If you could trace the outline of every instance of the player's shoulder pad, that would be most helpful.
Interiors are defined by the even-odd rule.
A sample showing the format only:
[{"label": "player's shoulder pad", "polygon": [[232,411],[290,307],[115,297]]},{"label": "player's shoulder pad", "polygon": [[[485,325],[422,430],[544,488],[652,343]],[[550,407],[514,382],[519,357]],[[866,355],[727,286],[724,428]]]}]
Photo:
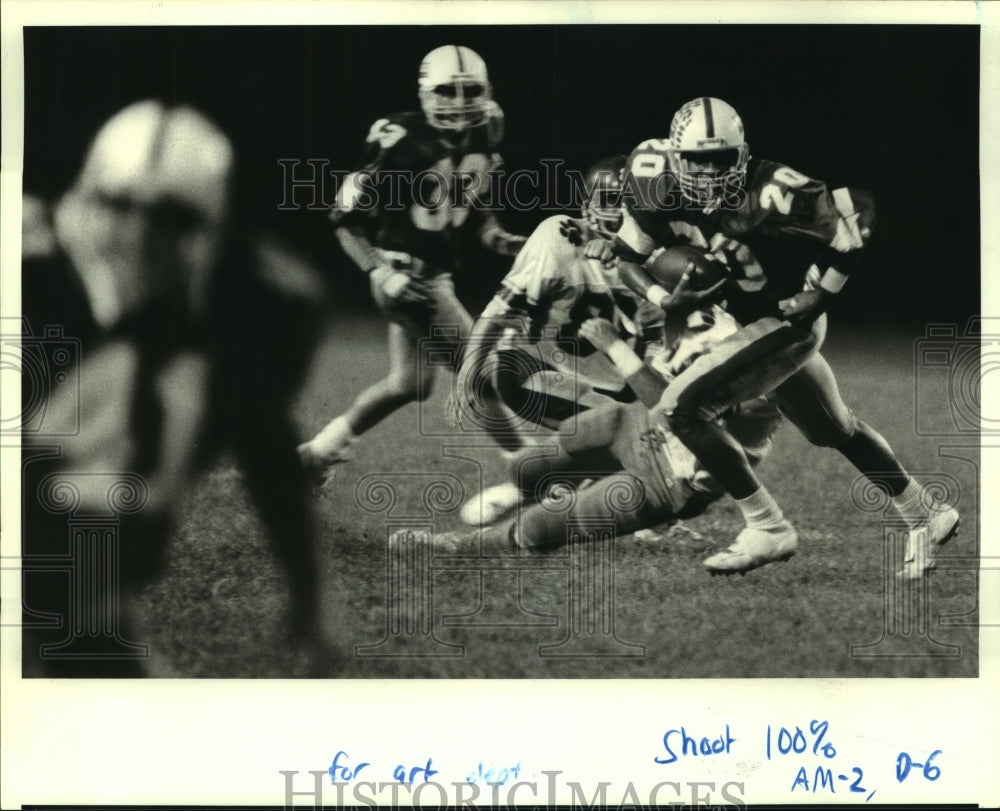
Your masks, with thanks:
[{"label": "player's shoulder pad", "polygon": [[584,245],[589,240],[585,221],[563,215],[556,215],[547,218],[539,224],[529,238],[540,244],[545,244],[549,251],[568,255],[573,253],[577,247]]},{"label": "player's shoulder pad", "polygon": [[622,197],[626,210],[634,214],[654,214],[670,206],[671,195],[679,193],[677,181],[669,166],[668,152],[670,147],[668,139],[647,139],[635,147],[629,155],[623,179]]},{"label": "player's shoulder pad", "polygon": [[43,200],[30,194],[25,194],[22,199],[22,259],[43,259],[53,256],[56,252],[56,239],[49,208]]},{"label": "player's shoulder pad", "polygon": [[747,175],[747,186],[749,190],[757,191],[770,184],[776,184],[786,189],[821,188],[825,186],[823,182],[804,174],[789,166],[775,161],[753,159],[749,165]]}]

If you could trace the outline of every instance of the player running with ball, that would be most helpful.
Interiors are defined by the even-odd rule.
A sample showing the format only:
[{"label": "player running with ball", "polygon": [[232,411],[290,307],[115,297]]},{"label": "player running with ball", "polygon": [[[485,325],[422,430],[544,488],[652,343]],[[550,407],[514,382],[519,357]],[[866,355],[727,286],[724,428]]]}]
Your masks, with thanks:
[{"label": "player running with ball", "polygon": [[738,505],[747,524],[730,548],[704,561],[712,573],[743,572],[793,555],[797,546],[797,532],[755,474],[744,449],[718,417],[737,404],[772,391],[783,412],[813,444],[836,448],[860,471],[889,490],[895,506],[912,531],[901,577],[918,577],[933,566],[934,549],[954,536],[960,516],[949,505],[935,504],[903,468],[882,435],[856,417],[842,401],[831,369],[819,353],[826,332],[826,309],[846,283],[851,269],[870,236],[874,218],[871,197],[865,192],[844,188],[832,189],[783,165],[764,160],[751,161],[741,119],[732,107],[719,99],[705,97],[686,102],[673,117],[669,139],[648,140],[635,149],[628,162],[634,194],[625,198],[630,212],[615,242],[621,278],[637,292],[669,311],[700,299],[689,291],[671,295],[641,267],[657,246],[692,245],[726,262],[733,276],[722,293],[741,328],[687,368],[671,383],[659,407],[671,430]]}]

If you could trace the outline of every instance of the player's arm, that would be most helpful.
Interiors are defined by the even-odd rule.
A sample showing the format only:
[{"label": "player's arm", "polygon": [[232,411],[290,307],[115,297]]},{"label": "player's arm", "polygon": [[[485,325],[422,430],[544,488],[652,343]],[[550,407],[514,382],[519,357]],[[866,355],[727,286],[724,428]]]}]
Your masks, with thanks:
[{"label": "player's arm", "polygon": [[[486,249],[503,256],[515,257],[527,241],[525,236],[512,233],[503,227],[496,215],[474,190],[470,194],[473,210],[479,215],[481,221],[478,228],[478,236],[481,243]],[[497,148],[504,138],[505,122],[503,111],[497,103],[491,101],[488,107],[485,128],[487,149],[490,153],[487,177],[491,177],[503,167],[503,159]]]},{"label": "player's arm", "polygon": [[658,403],[666,386],[665,381],[638,356],[623,340],[610,322],[602,318],[591,318],[582,323],[577,334],[591,343],[612,361],[629,386],[647,408],[652,408]]},{"label": "player's arm", "polygon": [[524,250],[519,253],[513,265],[479,318],[475,322],[458,371],[458,391],[473,391],[489,374],[488,359],[502,336],[512,329],[522,334],[530,332],[531,326],[545,308],[543,302],[548,300],[551,270],[554,260],[551,254],[550,238],[546,229],[540,228],[527,240]]},{"label": "player's arm", "polygon": [[725,283],[724,279],[703,290],[692,290],[690,284],[690,277],[695,269],[692,262],[672,291],[660,286],[643,266],[656,247],[656,242],[642,230],[635,218],[626,214],[621,228],[616,236],[613,251],[618,261],[618,273],[622,281],[633,293],[667,312],[674,310],[685,312],[693,310],[715,295]]},{"label": "player's arm", "polygon": [[379,288],[388,297],[402,304],[413,305],[426,304],[431,298],[421,283],[412,277],[385,264],[367,236],[366,229],[358,225],[342,225],[334,231],[343,250],[361,270],[369,276],[373,286]]},{"label": "player's arm", "polygon": [[805,289],[800,293],[778,304],[786,318],[812,320],[825,310],[845,286],[854,267],[870,239],[875,219],[874,201],[868,192],[857,189],[842,188],[831,190],[821,181],[808,178],[786,167],[779,166],[766,184],[761,187],[758,199],[779,232],[811,237],[822,245]]},{"label": "player's arm", "polygon": [[668,309],[670,295],[666,289],[657,284],[653,278],[642,268],[657,246],[652,237],[645,233],[634,218],[626,213],[621,227],[616,235],[613,246],[613,252],[618,261],[619,276],[628,288],[641,299],[646,300],[663,309]]},{"label": "player's arm", "polygon": [[481,243],[486,249],[503,256],[516,256],[524,245],[527,239],[525,236],[512,233],[503,227],[496,215],[492,212],[482,211],[480,215],[482,221],[477,232]]},{"label": "player's arm", "polygon": [[875,210],[872,196],[867,192],[855,189],[841,188],[829,192],[824,188],[824,193],[818,202],[817,218],[821,224],[820,232],[824,238],[829,237],[814,265],[816,278],[807,278],[807,289],[796,295],[779,303],[782,313],[787,317],[798,319],[815,318],[831,304],[846,284],[852,271],[868,242],[874,226]]},{"label": "player's arm", "polygon": [[373,124],[366,140],[367,155],[364,168],[346,176],[329,215],[342,250],[370,278],[372,286],[380,289],[387,297],[405,305],[425,305],[431,298],[423,285],[416,279],[387,265],[369,237],[372,217],[377,216],[379,196],[377,178],[379,170],[385,166],[391,149],[406,133],[404,127],[387,119],[380,119]]}]

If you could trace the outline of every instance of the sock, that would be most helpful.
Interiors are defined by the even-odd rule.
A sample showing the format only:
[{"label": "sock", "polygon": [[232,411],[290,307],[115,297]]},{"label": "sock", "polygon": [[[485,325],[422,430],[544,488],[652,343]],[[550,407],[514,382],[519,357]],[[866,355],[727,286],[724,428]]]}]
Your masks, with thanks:
[{"label": "sock", "polygon": [[341,415],[333,420],[318,433],[311,443],[319,454],[327,454],[341,450],[352,444],[356,437],[347,420],[346,415]]},{"label": "sock", "polygon": [[744,499],[736,499],[735,502],[742,512],[748,527],[763,529],[773,529],[784,522],[784,516],[778,504],[762,485],[759,489]]},{"label": "sock", "polygon": [[922,499],[922,489],[915,479],[911,478],[901,494],[893,498],[893,506],[911,529],[926,522],[929,517],[928,510]]}]

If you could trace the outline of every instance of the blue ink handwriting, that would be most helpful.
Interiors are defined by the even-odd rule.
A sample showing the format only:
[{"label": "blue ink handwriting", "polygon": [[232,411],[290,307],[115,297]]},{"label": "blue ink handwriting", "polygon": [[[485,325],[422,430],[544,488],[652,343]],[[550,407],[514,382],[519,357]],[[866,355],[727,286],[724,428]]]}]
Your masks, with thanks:
[{"label": "blue ink handwriting", "polygon": [[513,766],[498,768],[491,764],[489,768],[484,769],[484,763],[480,760],[478,763],[477,769],[469,773],[466,777],[466,782],[471,784],[480,783],[492,783],[503,784],[507,783],[510,779],[516,780],[521,772],[521,762],[519,761]]},{"label": "blue ink handwriting", "polygon": [[349,764],[341,763],[341,757],[346,762],[349,757],[348,753],[343,750],[339,750],[335,756],[328,770],[332,783],[341,782],[349,782],[358,776],[358,773],[363,769],[371,765],[369,762],[363,762],[352,768]]},{"label": "blue ink handwriting", "polygon": [[[783,726],[778,729],[775,742],[777,751],[780,755],[805,753],[810,747],[809,739],[799,726],[795,726],[793,731]],[[829,722],[825,720],[820,721],[813,719],[808,726],[812,739],[811,751],[815,755],[821,755],[828,759],[833,759],[837,753],[834,745],[826,740],[826,735],[829,729]],[[766,734],[766,755],[768,760],[772,760],[772,727],[768,724]]]},{"label": "blue ink handwriting", "polygon": [[416,766],[409,769],[408,773],[409,777],[406,780],[407,770],[402,764],[396,766],[393,772],[393,778],[402,783],[407,784],[411,784],[415,782],[418,775],[423,774],[422,782],[429,781],[432,776],[438,774],[438,770],[432,769],[432,758],[428,758],[425,766]]},{"label": "blue ink handwriting", "polygon": [[[654,757],[654,762],[663,765],[677,762],[681,756],[707,756],[719,754],[730,754],[732,745],[736,739],[731,736],[729,725],[726,724],[724,733],[713,739],[704,736],[699,740],[689,735],[683,726],[679,729],[671,729],[663,735],[663,747],[667,757]],[[674,735],[678,737],[681,749],[680,756],[671,748],[671,739]],[[674,743],[675,747],[679,743],[676,739]]]},{"label": "blue ink handwriting", "polygon": [[942,750],[938,749],[933,751],[924,763],[916,763],[907,752],[900,752],[897,758],[896,765],[896,777],[898,782],[901,783],[905,781],[909,775],[912,769],[921,769],[925,779],[932,782],[938,780],[941,775],[941,769],[932,763],[938,755],[942,754]]}]

